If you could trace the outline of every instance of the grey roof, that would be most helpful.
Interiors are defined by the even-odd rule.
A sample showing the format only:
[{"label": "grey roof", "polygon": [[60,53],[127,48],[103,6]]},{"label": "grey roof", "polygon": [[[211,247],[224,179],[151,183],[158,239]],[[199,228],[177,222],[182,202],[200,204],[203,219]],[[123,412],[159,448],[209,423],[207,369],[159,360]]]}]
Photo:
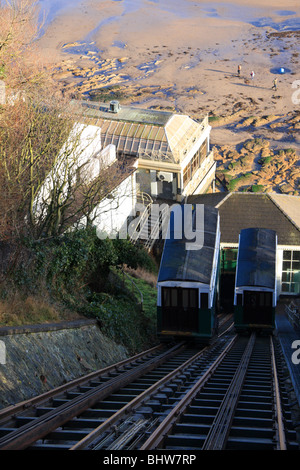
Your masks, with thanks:
[{"label": "grey roof", "polygon": [[273,289],[275,288],[276,276],[276,231],[260,228],[249,228],[241,231],[240,236],[239,249],[236,274],[236,287],[248,286],[251,287],[263,287]]},{"label": "grey roof", "polygon": [[[292,198],[281,198],[276,197],[276,202],[273,194],[263,193],[234,193],[225,192],[221,193],[197,195],[188,197],[187,203],[201,204],[210,205],[219,209],[220,218],[221,238],[221,243],[238,243],[240,231],[246,228],[266,228],[276,231],[279,245],[300,245],[300,229],[297,223],[297,219],[292,217],[292,213],[291,208],[299,207],[300,201],[300,197],[296,196]],[[280,199],[283,204],[279,204]]]},{"label": "grey roof", "polygon": [[85,108],[85,115],[94,118],[132,122],[137,122],[147,124],[151,124],[155,125],[164,126],[172,116],[174,114],[171,112],[145,109],[134,107],[121,105],[117,113],[110,110],[110,104],[108,104],[90,101],[81,101],[81,105]]},{"label": "grey roof", "polygon": [[285,213],[287,217],[289,217],[292,222],[300,229],[300,197],[298,196],[284,194],[270,193],[270,197],[275,204]]},{"label": "grey roof", "polygon": [[[167,281],[191,281],[204,283],[209,285],[212,273],[215,248],[216,238],[216,234],[218,226],[218,212],[215,208],[209,207],[205,207],[204,214],[204,227],[196,227],[195,211],[193,214],[193,230],[197,229],[202,232],[204,231],[204,237],[203,246],[196,250],[186,250],[186,242],[188,241],[184,236],[181,240],[175,238],[173,227],[171,222],[170,238],[166,239],[162,256],[158,278],[158,282]],[[184,219],[184,212],[186,205],[181,205],[182,215],[182,222]]]}]

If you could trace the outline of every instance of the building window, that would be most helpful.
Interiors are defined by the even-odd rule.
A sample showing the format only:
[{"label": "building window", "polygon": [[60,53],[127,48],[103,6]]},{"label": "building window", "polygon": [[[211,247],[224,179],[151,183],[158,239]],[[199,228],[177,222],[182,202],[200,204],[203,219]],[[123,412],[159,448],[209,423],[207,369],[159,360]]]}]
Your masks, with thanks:
[{"label": "building window", "polygon": [[207,138],[201,145],[200,147],[191,160],[184,169],[183,172],[183,187],[185,187],[193,177],[196,172],[201,166],[203,162],[207,156]]},{"label": "building window", "polygon": [[237,263],[237,261],[238,249],[224,248],[221,251],[221,268],[222,272],[231,272],[235,271]]},{"label": "building window", "polygon": [[192,175],[197,171],[200,165],[199,162],[200,161],[199,158],[199,154],[198,152],[193,156],[192,161]]},{"label": "building window", "polygon": [[300,293],[300,251],[285,250],[283,251],[282,274],[282,280],[281,289],[282,293],[293,293],[297,294]]},{"label": "building window", "polygon": [[200,154],[199,163],[200,164],[199,167],[201,165],[207,156],[207,138],[202,144],[199,150],[199,156]]},{"label": "building window", "polygon": [[185,168],[183,172],[183,186],[185,187],[191,179],[191,163],[189,163]]}]

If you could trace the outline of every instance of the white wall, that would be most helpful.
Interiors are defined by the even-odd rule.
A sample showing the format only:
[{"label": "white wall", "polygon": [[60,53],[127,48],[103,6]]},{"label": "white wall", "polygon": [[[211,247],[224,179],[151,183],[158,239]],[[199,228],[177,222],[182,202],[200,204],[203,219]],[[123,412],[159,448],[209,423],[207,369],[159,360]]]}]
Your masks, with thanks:
[{"label": "white wall", "polygon": [[46,178],[35,200],[34,210],[37,217],[43,213],[43,207],[49,199],[51,192],[55,186],[62,188],[61,197],[63,198],[67,195],[68,189],[70,184],[75,184],[78,177],[83,178],[85,182],[89,182],[99,175],[100,171],[114,162],[116,158],[115,146],[110,145],[101,151],[101,130],[98,126],[86,125],[78,123],[73,127],[68,140],[63,146],[54,166]]},{"label": "white wall", "polygon": [[209,139],[211,130],[211,126],[208,125],[204,130],[200,137],[195,143],[179,166],[181,166],[181,169],[182,173],[184,169],[191,160],[205,140],[206,138],[207,140],[207,154],[209,151]]},{"label": "white wall", "polygon": [[120,238],[127,238],[127,218],[135,214],[136,192],[136,174],[134,172],[121,183],[116,189],[112,191],[110,197],[107,197],[101,201],[99,205],[95,208],[92,214],[93,220],[93,225],[95,225],[97,229],[97,234],[99,238],[114,238],[119,234]]}]

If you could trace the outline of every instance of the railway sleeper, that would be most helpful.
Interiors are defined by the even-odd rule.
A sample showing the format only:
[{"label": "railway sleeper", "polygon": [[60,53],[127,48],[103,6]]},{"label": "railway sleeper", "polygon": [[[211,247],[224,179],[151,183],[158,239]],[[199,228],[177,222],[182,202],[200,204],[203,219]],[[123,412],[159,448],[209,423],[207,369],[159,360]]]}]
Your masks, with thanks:
[{"label": "railway sleeper", "polygon": [[273,417],[273,410],[258,409],[253,408],[249,409],[250,408],[244,408],[239,405],[238,404],[235,414],[236,417],[245,417],[264,418],[268,418]]},{"label": "railway sleeper", "polygon": [[7,435],[11,432],[15,431],[18,428],[12,427],[4,427],[0,429],[0,438],[1,438]]},{"label": "railway sleeper", "polygon": [[84,429],[88,431],[92,430],[99,426],[101,423],[105,421],[107,417],[111,416],[112,412],[109,416],[95,419],[91,418],[86,418],[78,417],[74,418],[66,423],[65,424],[62,428],[63,429],[77,429],[82,430]]},{"label": "railway sleeper", "polygon": [[219,390],[221,389],[225,389],[227,390],[230,385],[231,381],[232,381],[232,377],[227,377],[229,378],[224,378],[223,380],[217,381],[213,378],[208,382],[208,386],[216,388]]},{"label": "railway sleeper", "polygon": [[139,390],[140,393],[148,388],[148,386],[149,385],[138,382],[133,382],[120,390],[121,392],[125,391],[123,392],[127,393],[127,391]]},{"label": "railway sleeper", "polygon": [[247,378],[249,381],[254,380],[258,382],[258,380],[259,382],[262,378],[264,382],[269,383],[267,382],[271,383],[272,379],[272,377],[271,373],[269,373],[262,371],[261,372],[253,371],[254,372],[247,371]]},{"label": "railway sleeper", "polygon": [[273,407],[271,402],[265,402],[267,401],[261,402],[259,402],[255,400],[252,401],[240,399],[239,402],[239,407],[245,407],[248,409],[264,410],[267,411],[267,410],[272,411]]},{"label": "railway sleeper", "polygon": [[43,407],[41,406],[36,409],[36,416],[38,417],[43,415],[53,410],[54,408],[55,410],[55,407],[45,406]]},{"label": "railway sleeper", "polygon": [[269,394],[271,397],[273,394],[273,389],[271,383],[271,382],[262,383],[261,381],[252,381],[250,382],[246,380],[243,385],[242,392],[245,390],[250,390],[258,392],[263,391],[263,392]]},{"label": "railway sleeper", "polygon": [[243,390],[249,390],[257,391],[266,392],[271,395],[273,389],[269,382],[263,383],[259,382],[259,383],[251,381],[251,382],[247,380],[247,376],[243,384]]},{"label": "railway sleeper", "polygon": [[243,392],[242,392],[240,396],[240,401],[242,402],[247,401],[252,402],[250,401],[261,402],[270,402],[272,397],[268,394],[262,394],[260,393],[258,394],[253,391],[254,392],[250,393],[247,391]]},{"label": "railway sleeper", "polygon": [[215,414],[205,414],[207,415],[194,414],[186,413],[183,417],[181,422],[185,423],[208,424],[210,427],[215,417]]},{"label": "railway sleeper", "polygon": [[243,387],[241,395],[241,397],[254,397],[252,396],[258,397],[270,399],[271,394],[271,390],[262,389],[252,388],[248,388]]},{"label": "railway sleeper", "polygon": [[70,401],[69,399],[57,397],[58,398],[53,398],[51,401],[51,406],[52,404],[54,408],[58,407],[65,404],[66,403]]},{"label": "railway sleeper", "polygon": [[48,434],[43,440],[37,442],[48,443],[55,443],[55,441],[60,441],[77,442],[82,439],[87,435],[87,432],[81,429],[58,429]]},{"label": "railway sleeper", "polygon": [[98,405],[99,409],[108,410],[112,410],[113,414],[114,413],[123,407],[126,403],[119,401],[111,400],[111,397],[110,397],[106,400],[104,400],[98,403]]},{"label": "railway sleeper", "polygon": [[269,428],[273,427],[274,423],[272,418],[247,417],[239,416],[235,416],[233,420],[232,425],[234,427],[242,427],[244,426],[248,428],[252,427],[256,428],[265,427]]},{"label": "railway sleeper", "polygon": [[214,399],[216,400],[210,399],[202,399],[201,396],[199,398],[195,398],[193,401],[193,406],[195,407],[199,407],[200,409],[203,407],[219,407],[223,399],[223,397],[222,397],[219,399]]},{"label": "railway sleeper", "polygon": [[218,401],[223,399],[225,393],[221,393],[223,392],[221,391],[216,390],[210,393],[202,392],[201,392],[196,399],[207,400],[211,400],[213,401],[218,400]]},{"label": "railway sleeper", "polygon": [[245,437],[241,437],[229,436],[227,441],[226,450],[274,450],[275,444],[273,438]]},{"label": "railway sleeper", "polygon": [[134,397],[138,395],[148,388],[147,386],[143,386],[143,388],[139,387],[134,384],[130,384],[130,385],[119,390],[118,393],[121,396],[125,396],[127,395],[131,397]]},{"label": "railway sleeper", "polygon": [[[262,438],[266,438],[273,439],[274,433],[272,427],[268,428],[238,427],[236,426],[231,428],[230,436],[242,436],[243,438],[248,437]],[[190,423],[179,423],[174,427],[173,435],[180,434],[189,434],[196,435],[200,434],[202,437],[204,433],[207,435],[210,428],[210,425],[204,423],[191,425]]]},{"label": "railway sleeper", "polygon": [[[119,392],[114,394],[113,394],[108,397],[108,401],[114,402],[115,401],[125,403],[127,403],[133,399],[139,394],[138,392],[134,394],[129,395],[129,394]],[[106,399],[103,400],[105,403]]]},{"label": "railway sleeper", "polygon": [[30,450],[52,450],[56,451],[63,450],[61,451],[69,450],[70,446],[66,443],[60,444],[54,443],[50,444],[44,443],[37,443],[29,447]]},{"label": "railway sleeper", "polygon": [[266,438],[273,439],[274,435],[274,431],[272,427],[254,427],[236,426],[232,425],[230,432],[230,437],[240,437],[245,438],[249,437],[258,438]]},{"label": "railway sleeper", "polygon": [[177,423],[174,427],[172,435],[182,434],[186,434],[199,435],[203,436],[208,434],[210,428],[210,424],[206,423],[193,423],[195,424],[187,423]]},{"label": "railway sleeper", "polygon": [[111,415],[108,413],[112,413],[115,411],[111,410],[105,410],[97,408],[89,408],[82,413],[80,414],[80,418],[84,419],[89,418],[99,419],[106,418]]},{"label": "railway sleeper", "polygon": [[17,428],[19,428],[24,425],[31,422],[35,421],[38,418],[35,416],[17,416],[16,419],[16,424]]},{"label": "railway sleeper", "polygon": [[164,448],[168,450],[176,449],[180,448],[181,449],[201,449],[204,443],[207,434],[191,435],[193,434],[173,434],[175,435],[170,435],[166,438]]}]

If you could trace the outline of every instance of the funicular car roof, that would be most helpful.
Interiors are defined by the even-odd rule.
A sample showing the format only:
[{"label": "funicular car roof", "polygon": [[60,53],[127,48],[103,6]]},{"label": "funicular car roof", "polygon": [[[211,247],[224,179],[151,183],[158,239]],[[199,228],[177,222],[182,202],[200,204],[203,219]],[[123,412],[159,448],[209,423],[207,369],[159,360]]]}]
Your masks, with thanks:
[{"label": "funicular car roof", "polygon": [[273,230],[261,228],[249,228],[241,230],[240,235],[238,260],[237,264],[236,285],[238,287],[246,286],[257,287],[263,287],[273,289],[275,288],[276,276],[276,232]]},{"label": "funicular car roof", "polygon": [[[201,283],[209,285],[211,278],[215,253],[217,231],[219,222],[218,210],[209,206],[203,206],[204,225],[197,222],[195,209],[193,212],[193,230],[199,234],[202,233],[203,246],[197,249],[187,249],[186,243],[191,241],[184,236],[180,240],[175,236],[174,227],[171,217],[170,222],[170,238],[165,241],[158,278],[158,282],[169,281],[189,281]],[[182,225],[184,229],[184,211],[188,205],[181,205]]]}]

